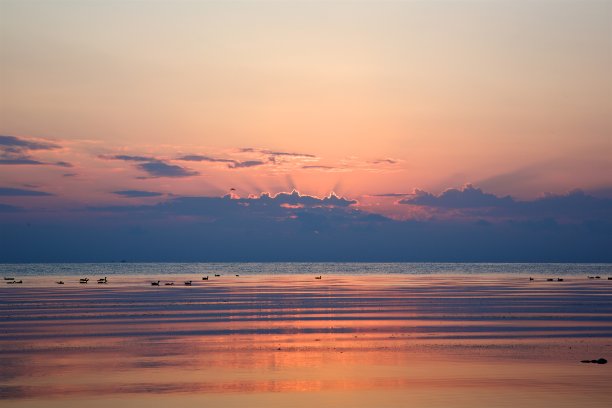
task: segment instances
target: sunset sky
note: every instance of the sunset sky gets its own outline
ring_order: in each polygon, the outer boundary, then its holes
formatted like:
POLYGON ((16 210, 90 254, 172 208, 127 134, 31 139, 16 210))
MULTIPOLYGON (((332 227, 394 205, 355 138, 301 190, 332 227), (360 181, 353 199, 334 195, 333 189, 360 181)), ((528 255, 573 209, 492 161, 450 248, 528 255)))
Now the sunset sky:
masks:
MULTIPOLYGON (((218 198, 227 194, 251 209, 262 193, 297 192, 322 199, 333 192, 351 204, 336 206, 330 201, 312 208, 344 208, 360 217, 381 215, 397 222, 455 220, 498 222, 551 219, 563 225, 597 221, 602 235, 585 234, 603 247, 612 240, 612 1, 361 1, 357 2, 257 1, 0 1, 0 223, 17 231, 24 222, 47 223, 77 212, 104 224, 98 208, 169 208, 188 197, 218 198), (563 201, 548 211, 545 200, 563 201)), ((41 238, 3 234, 0 239, 18 253, 41 238)), ((305 203, 282 199, 283 218, 300 219, 305 203)), ((210 221, 220 219, 203 209, 198 215, 210 221)), ((0 253, 0 260, 23 258, 0 253)), ((138 227, 152 226, 144 218, 138 227)))

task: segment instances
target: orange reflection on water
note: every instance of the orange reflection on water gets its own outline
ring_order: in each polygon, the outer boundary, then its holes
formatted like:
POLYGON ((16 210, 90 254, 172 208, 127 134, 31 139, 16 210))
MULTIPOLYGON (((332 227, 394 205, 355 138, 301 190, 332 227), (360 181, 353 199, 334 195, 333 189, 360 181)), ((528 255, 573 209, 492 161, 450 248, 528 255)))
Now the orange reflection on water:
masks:
POLYGON ((330 285, 297 277, 258 277, 162 291, 145 287, 135 277, 117 278, 115 286, 63 288, 40 284, 22 288, 1 288, 4 319, 0 324, 1 396, 7 406, 94 406, 102 401, 115 405, 136 406, 198 405, 215 406, 304 406, 313 404, 327 406, 504 406, 608 406, 612 401, 608 386, 612 377, 609 365, 580 364, 581 359, 611 356, 612 308, 609 283, 570 281, 561 288, 542 285, 527 286, 523 281, 496 277, 461 279, 442 276, 431 278, 389 276, 370 279, 346 276, 329 278, 330 285))

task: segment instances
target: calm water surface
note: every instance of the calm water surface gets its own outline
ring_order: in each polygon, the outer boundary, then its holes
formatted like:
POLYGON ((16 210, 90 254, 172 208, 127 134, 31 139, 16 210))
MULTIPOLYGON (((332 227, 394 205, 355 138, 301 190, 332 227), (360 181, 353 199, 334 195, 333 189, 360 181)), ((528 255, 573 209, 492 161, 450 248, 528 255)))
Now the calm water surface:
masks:
POLYGON ((51 264, 0 264, 0 275, 32 276, 123 275, 152 275, 179 274, 212 275, 216 273, 227 274, 267 275, 308 274, 336 274, 351 275, 374 274, 408 274, 412 275, 435 274, 458 274, 462 275, 497 274, 566 275, 612 275, 612 264, 522 263, 88 263, 55 263, 51 264))
POLYGON ((612 361, 612 280, 609 265, 435 264, 193 264, 159 264, 55 265, 3 265, 3 272, 24 279, 24 284, 0 286, 0 405, 8 407, 205 407, 612 407, 612 365, 582 364, 580 360, 604 357, 612 361), (108 284, 79 284, 76 276, 109 276, 108 284), (564 276, 563 282, 547 282, 547 276, 564 276), (150 276, 162 281, 162 286, 150 286, 150 276), (599 275, 602 279, 587 279, 587 275, 599 275), (184 280, 195 280, 191 286, 184 286, 184 280), (54 284, 59 278, 66 280, 64 285, 54 284), (469 265, 479 269, 465 273, 469 265), (199 275, 211 276, 204 282, 199 275))

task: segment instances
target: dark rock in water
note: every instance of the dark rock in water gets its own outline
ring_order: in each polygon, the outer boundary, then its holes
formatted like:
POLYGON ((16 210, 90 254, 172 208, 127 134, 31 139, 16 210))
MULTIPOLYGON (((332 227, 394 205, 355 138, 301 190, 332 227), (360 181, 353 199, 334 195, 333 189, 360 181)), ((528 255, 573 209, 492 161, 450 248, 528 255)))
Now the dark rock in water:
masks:
POLYGON ((603 358, 600 358, 596 360, 595 359, 591 360, 581 360, 581 363, 585 363, 602 364, 606 364, 607 362, 607 360, 603 358))

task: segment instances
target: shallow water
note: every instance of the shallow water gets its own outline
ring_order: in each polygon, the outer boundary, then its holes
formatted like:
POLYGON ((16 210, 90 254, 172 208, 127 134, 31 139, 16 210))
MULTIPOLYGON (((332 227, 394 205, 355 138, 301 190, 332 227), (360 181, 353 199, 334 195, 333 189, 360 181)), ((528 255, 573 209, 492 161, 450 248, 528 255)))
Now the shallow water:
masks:
POLYGON ((0 276, 69 276, 92 275, 98 276, 133 275, 209 275, 219 274, 226 275, 314 275, 326 274, 343 275, 399 274, 418 275, 441 274, 472 275, 492 274, 541 276, 545 275, 566 276, 606 275, 612 276, 612 264, 546 263, 332 263, 195 263, 55 263, 23 264, 0 264, 0 276))
POLYGON ((612 281, 570 275, 560 283, 509 274, 433 274, 429 276, 401 274, 326 274, 318 281, 311 275, 241 275, 229 274, 184 286, 183 281, 200 277, 189 273, 160 276, 154 280, 175 281, 176 285, 153 287, 144 275, 110 275, 108 284, 80 284, 68 273, 65 285, 55 285, 49 276, 29 276, 22 285, 0 286, 0 396, 3 406, 182 406, 289 406, 372 407, 376 406, 467 407, 606 407, 612 405, 612 365, 582 364, 579 360, 612 356, 612 281))

